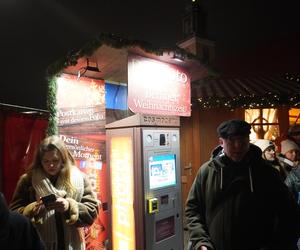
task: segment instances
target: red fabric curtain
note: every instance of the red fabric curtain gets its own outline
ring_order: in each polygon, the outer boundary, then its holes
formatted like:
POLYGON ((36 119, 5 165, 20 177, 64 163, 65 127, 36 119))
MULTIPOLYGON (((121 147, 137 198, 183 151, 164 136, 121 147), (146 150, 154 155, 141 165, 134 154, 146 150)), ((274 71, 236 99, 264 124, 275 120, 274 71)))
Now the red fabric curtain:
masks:
POLYGON ((2 157, 3 162, 2 169, 3 192, 8 202, 10 202, 19 177, 23 174, 32 161, 37 147, 42 139, 45 138, 48 120, 31 115, 10 114, 5 117, 4 122, 2 157))

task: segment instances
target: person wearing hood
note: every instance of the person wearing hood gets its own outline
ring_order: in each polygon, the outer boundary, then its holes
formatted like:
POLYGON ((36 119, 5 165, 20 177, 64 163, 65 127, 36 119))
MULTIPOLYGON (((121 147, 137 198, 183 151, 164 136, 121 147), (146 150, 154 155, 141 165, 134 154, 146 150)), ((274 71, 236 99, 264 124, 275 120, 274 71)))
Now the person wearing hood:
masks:
POLYGON ((298 145, 293 141, 288 139, 281 141, 281 152, 278 156, 278 158, 280 163, 287 172, 289 172, 294 168, 296 168, 299 163, 298 161, 300 149, 298 145))
POLYGON ((299 205, 300 203, 300 169, 299 162, 296 160, 298 157, 300 149, 297 144, 290 140, 285 140, 281 142, 281 152, 282 154, 281 163, 285 168, 289 169, 289 171, 286 179, 285 182, 288 187, 293 194, 295 198, 298 202, 299 205))
POLYGON ((202 165, 199 170, 189 193, 186 203, 185 211, 187 226, 190 236, 190 249, 195 250, 278 250, 297 250, 297 239, 300 232, 299 228, 300 222, 299 207, 286 186, 280 178, 279 173, 262 158, 262 150, 248 141, 251 128, 250 124, 242 120, 230 120, 220 124, 217 129, 220 145, 213 151, 212 159, 202 165))
POLYGON ((253 144, 259 147, 262 151, 262 158, 264 159, 276 169, 278 170, 282 180, 284 181, 285 180, 287 175, 287 172, 284 168, 280 163, 279 160, 276 155, 276 148, 275 144, 271 140, 263 139, 258 139, 254 141, 253 144))
POLYGON ((0 233, 0 246, 2 250, 44 250, 45 247, 40 238, 36 230, 28 218, 18 213, 9 211, 4 195, 0 192, 0 226, 1 224, 0 233))

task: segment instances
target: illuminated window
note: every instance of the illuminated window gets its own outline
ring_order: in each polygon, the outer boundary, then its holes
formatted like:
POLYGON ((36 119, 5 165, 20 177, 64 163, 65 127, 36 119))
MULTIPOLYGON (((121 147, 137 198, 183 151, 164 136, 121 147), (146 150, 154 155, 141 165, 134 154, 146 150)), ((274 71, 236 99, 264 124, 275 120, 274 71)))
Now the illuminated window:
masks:
POLYGON ((275 140, 279 135, 278 109, 248 109, 246 110, 245 111, 245 120, 252 125, 251 133, 250 136, 250 140, 259 139, 263 139, 262 138, 271 140, 275 140))
POLYGON ((289 111, 289 124, 292 125, 296 124, 300 124, 300 109, 296 108, 291 108, 289 111))

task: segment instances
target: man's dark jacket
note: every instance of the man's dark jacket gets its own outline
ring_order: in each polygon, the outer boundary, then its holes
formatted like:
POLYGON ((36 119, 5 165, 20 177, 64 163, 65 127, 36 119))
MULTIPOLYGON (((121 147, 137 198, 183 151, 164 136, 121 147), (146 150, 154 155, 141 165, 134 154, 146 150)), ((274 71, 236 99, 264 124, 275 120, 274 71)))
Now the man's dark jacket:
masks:
POLYGON ((213 153, 213 158, 201 167, 194 181, 189 194, 186 205, 186 218, 192 244, 192 249, 197 249, 203 245, 215 250, 259 250, 263 249, 272 250, 297 250, 296 244, 299 231, 300 220, 299 215, 299 208, 288 189, 279 177, 278 171, 264 161, 261 156, 261 150, 256 146, 251 144, 248 152, 242 162, 237 163, 232 161, 222 152, 222 148, 218 147, 213 153))

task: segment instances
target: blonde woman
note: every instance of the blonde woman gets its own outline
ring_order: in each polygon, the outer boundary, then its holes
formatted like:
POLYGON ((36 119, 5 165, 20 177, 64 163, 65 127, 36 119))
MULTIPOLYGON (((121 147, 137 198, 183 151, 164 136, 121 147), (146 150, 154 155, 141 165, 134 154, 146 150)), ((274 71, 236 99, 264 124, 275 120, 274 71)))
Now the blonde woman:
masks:
POLYGON ((12 201, 10 205, 10 209, 18 212, 30 218, 38 230, 42 239, 49 250, 57 250, 64 249, 81 250, 85 249, 84 235, 82 227, 92 224, 98 215, 99 203, 92 192, 90 184, 88 180, 84 175, 76 166, 73 158, 62 140, 57 136, 50 136, 43 140, 40 145, 33 163, 26 173, 20 177, 12 201))

